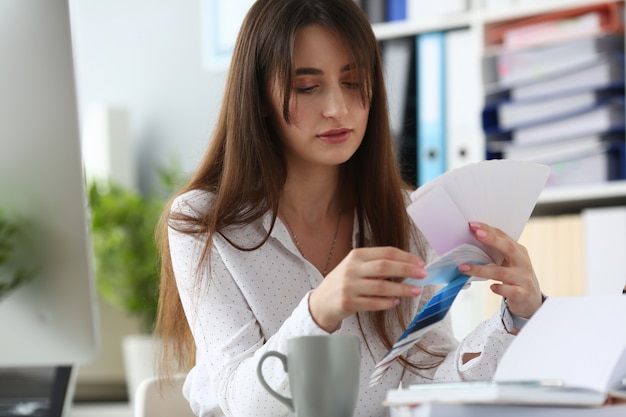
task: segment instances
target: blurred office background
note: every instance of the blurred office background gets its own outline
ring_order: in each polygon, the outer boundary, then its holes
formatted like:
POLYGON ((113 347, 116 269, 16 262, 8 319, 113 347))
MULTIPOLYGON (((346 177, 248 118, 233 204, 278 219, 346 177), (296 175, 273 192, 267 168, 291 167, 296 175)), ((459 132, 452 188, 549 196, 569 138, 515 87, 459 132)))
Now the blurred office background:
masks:
MULTIPOLYGON (((228 63, 220 54, 232 43, 243 15, 252 0, 235 0, 228 2, 216 2, 212 0, 179 1, 171 0, 70 0, 82 138, 87 172, 112 177, 116 182, 144 193, 159 185, 156 170, 160 166, 167 166, 176 158, 183 174, 191 172, 198 162, 206 146, 219 109, 228 63)), ((124 362, 122 356, 121 343, 123 336, 140 332, 143 326, 139 319, 101 299, 100 316, 102 335, 102 350, 96 361, 80 368, 76 400, 123 400, 126 395, 124 362)))

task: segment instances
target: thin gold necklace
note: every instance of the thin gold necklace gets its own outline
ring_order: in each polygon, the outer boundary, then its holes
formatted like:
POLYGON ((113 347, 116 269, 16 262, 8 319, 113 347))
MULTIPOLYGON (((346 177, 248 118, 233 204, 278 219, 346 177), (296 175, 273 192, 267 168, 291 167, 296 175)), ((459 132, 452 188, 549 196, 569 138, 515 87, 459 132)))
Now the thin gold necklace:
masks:
MULTIPOLYGON (((338 217, 337 221, 336 228, 330 250, 325 266, 322 273, 324 277, 327 275, 328 271, 334 252, 338 235, 342 210, 341 211, 341 207, 338 211, 338 217)), ((297 237, 288 221, 286 216, 283 211, 283 218, 288 230, 291 235, 296 246, 301 255, 304 259, 308 260, 308 259, 303 252, 301 245, 297 237)))

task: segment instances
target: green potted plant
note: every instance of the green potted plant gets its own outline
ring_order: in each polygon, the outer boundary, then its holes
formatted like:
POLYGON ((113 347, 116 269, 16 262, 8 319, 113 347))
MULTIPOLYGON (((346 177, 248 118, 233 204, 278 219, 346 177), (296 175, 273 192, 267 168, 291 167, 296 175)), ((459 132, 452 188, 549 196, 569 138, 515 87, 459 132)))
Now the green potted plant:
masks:
POLYGON ((25 267, 20 255, 24 243, 22 234, 24 226, 24 222, 11 217, 3 211, 0 211, 0 300, 4 299, 9 293, 30 280, 35 276, 35 270, 32 268, 25 267))
POLYGON ((88 185, 88 195, 91 215, 90 220, 91 235, 94 254, 96 281, 98 291, 104 301, 124 311, 130 316, 139 318, 142 334, 128 334, 122 338, 122 347, 128 395, 132 403, 136 386, 145 378, 153 375, 153 357, 155 341, 152 336, 157 311, 159 278, 159 260, 154 235, 156 226, 165 204, 182 179, 178 165, 174 165, 171 169, 159 169, 160 187, 156 191, 144 194, 132 189, 109 181, 93 180, 88 185))
POLYGON ((94 253, 97 288, 103 299, 133 316, 139 317, 144 331, 151 332, 156 310, 158 282, 157 254, 153 236, 156 223, 162 206, 161 202, 150 196, 144 196, 139 193, 108 181, 104 182, 93 181, 89 187, 89 201, 91 212, 91 234, 94 253))
POLYGON ((155 228, 165 203, 181 180, 177 165, 170 169, 158 169, 161 186, 157 192, 143 194, 127 187, 121 186, 110 181, 93 181, 89 184, 88 193, 91 216, 90 221, 92 241, 94 253, 97 288, 102 297, 108 302, 133 316, 139 317, 144 331, 148 334, 152 332, 156 316, 159 280, 159 266, 157 250, 154 238, 155 228))

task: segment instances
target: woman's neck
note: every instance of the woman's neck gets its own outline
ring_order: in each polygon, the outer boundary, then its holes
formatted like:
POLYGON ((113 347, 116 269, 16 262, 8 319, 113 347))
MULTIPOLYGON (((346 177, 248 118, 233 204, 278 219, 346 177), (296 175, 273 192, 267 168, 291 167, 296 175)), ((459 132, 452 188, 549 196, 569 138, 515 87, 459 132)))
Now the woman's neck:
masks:
POLYGON ((314 175, 303 175, 293 174, 289 175, 284 186, 280 206, 281 209, 287 216, 301 219, 309 223, 317 223, 322 219, 330 215, 334 218, 338 211, 342 209, 342 203, 339 190, 339 183, 338 174, 336 171, 332 173, 317 173, 314 175))
POLYGON ((352 217, 353 211, 338 186, 338 180, 323 182, 317 176, 315 181, 298 182, 289 180, 285 185, 279 207, 278 215, 286 227, 296 247, 301 254, 305 258, 317 268, 323 276, 339 264, 352 247, 352 217))

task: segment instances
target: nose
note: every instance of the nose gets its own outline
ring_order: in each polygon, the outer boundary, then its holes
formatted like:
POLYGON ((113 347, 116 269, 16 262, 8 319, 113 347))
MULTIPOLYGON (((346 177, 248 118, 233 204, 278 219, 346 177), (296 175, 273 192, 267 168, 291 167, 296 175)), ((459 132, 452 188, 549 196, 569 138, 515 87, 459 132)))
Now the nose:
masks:
POLYGON ((345 97, 346 92, 339 85, 327 89, 324 99, 323 112, 323 116, 329 118, 340 118, 344 116, 348 113, 348 101, 346 95, 345 97))

